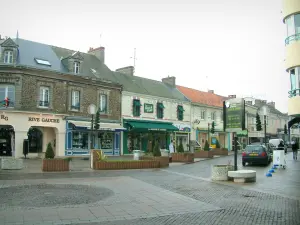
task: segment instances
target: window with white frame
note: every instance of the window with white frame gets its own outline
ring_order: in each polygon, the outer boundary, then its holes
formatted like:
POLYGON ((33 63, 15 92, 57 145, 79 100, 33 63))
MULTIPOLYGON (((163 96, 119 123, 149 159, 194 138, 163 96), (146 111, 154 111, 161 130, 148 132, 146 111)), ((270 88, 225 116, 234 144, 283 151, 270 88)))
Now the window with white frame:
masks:
POLYGON ((202 110, 200 116, 201 119, 204 120, 205 120, 205 112, 206 111, 202 110))
POLYGON ((73 90, 71 96, 71 109, 75 110, 79 110, 80 108, 80 91, 76 90, 73 90))
POLYGON ((4 52, 4 63, 10 64, 13 63, 13 52, 9 50, 8 50, 4 52))
POLYGON ((12 85, 0 85, 0 108, 14 107, 15 99, 15 87, 12 85))
POLYGON ((101 113, 107 113, 107 95, 105 94, 100 94, 100 104, 99 108, 101 113))
POLYGON ((49 99, 50 95, 49 97, 50 94, 49 87, 46 87, 42 86, 41 88, 40 86, 40 93, 39 106, 42 107, 49 107, 49 103, 50 97, 49 99))
POLYGON ((74 72, 75 74, 79 74, 80 72, 80 62, 74 62, 74 72))
POLYGON ((211 112, 211 120, 215 120, 215 112, 211 112))

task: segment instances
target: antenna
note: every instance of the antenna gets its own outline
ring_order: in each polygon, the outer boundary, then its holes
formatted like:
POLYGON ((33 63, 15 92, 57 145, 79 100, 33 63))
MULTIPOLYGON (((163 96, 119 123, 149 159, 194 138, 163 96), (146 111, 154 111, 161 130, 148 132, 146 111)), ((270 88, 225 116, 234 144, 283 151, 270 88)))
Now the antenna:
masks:
POLYGON ((134 72, 135 70, 137 57, 136 59, 136 48, 134 48, 134 53, 133 57, 129 57, 133 59, 133 60, 134 72))

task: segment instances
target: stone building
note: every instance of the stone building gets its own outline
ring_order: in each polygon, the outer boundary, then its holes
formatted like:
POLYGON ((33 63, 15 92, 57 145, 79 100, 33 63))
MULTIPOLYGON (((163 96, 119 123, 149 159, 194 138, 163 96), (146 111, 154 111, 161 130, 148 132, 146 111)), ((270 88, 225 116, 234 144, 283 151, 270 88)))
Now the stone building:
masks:
POLYGON ((122 86, 105 79, 98 74, 109 76, 113 73, 104 65, 104 48, 90 49, 89 53, 83 53, 21 39, 13 39, 9 38, 0 41, 0 155, 12 155, 22 158, 24 145, 29 147, 29 156, 42 156, 46 149, 47 144, 51 143, 55 151, 56 156, 88 154, 90 148, 102 148, 109 154, 120 154, 120 141, 121 133, 124 129, 121 125, 121 98, 122 86), (98 131, 91 132, 91 116, 88 112, 89 104, 94 104, 100 113, 100 127, 98 131))

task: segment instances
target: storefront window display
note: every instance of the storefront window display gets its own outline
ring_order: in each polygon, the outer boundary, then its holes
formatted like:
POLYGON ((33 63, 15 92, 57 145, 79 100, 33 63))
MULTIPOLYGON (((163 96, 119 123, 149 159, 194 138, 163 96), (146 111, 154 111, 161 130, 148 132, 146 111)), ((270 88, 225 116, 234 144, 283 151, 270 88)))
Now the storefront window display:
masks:
POLYGON ((73 134, 72 139, 72 147, 73 149, 82 150, 87 150, 88 148, 88 142, 89 144, 88 137, 88 132, 77 131, 73 131, 72 134, 73 134))
POLYGON ((97 145, 101 148, 100 149, 104 151, 104 152, 108 152, 112 153, 113 151, 114 135, 114 133, 112 132, 100 132, 98 135, 97 145))
POLYGON ((166 149, 167 145, 167 134, 165 133, 129 133, 128 136, 128 141, 127 141, 129 153, 130 153, 134 150, 142 150, 146 152, 152 152, 156 141, 160 144, 159 145, 160 149, 166 149))

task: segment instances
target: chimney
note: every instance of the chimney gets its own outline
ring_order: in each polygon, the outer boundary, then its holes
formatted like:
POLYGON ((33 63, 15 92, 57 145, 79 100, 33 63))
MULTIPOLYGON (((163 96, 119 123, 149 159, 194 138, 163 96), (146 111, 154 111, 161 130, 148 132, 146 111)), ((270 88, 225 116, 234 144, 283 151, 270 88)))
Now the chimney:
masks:
POLYGON ((129 67, 125 67, 117 69, 116 68, 116 72, 118 72, 133 76, 134 74, 134 67, 132 66, 127 66, 129 67))
POLYGON ((272 106, 274 109, 275 107, 275 102, 271 101, 272 102, 267 103, 267 105, 272 106))
POLYGON ((237 97, 235 96, 237 95, 228 95, 228 98, 232 99, 237 97))
POLYGON ((162 78, 162 82, 169 85, 173 87, 176 87, 176 77, 173 76, 169 77, 169 76, 165 78, 162 78))
POLYGON ((208 90, 208 93, 210 93, 214 94, 214 90, 208 90))
POLYGON ((105 63, 105 49, 104 47, 100 47, 96 48, 95 49, 90 47, 90 50, 89 48, 88 53, 96 56, 101 62, 105 63))

